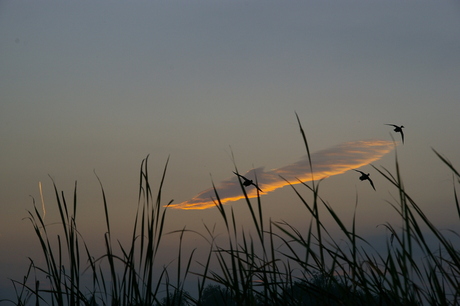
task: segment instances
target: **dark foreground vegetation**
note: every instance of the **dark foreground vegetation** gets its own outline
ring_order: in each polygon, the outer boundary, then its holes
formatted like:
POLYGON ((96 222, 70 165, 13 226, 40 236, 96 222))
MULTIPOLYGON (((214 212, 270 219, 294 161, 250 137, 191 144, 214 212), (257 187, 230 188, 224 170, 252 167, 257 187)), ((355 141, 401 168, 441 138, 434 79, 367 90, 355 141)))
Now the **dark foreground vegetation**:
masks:
MULTIPOLYGON (((38 267, 32 258, 24 280, 12 280, 17 299, 2 302, 20 305, 33 304, 42 305, 283 305, 460 305, 460 252, 458 246, 431 223, 429 219, 405 190, 400 174, 398 160, 396 155, 394 172, 374 167, 376 171, 393 185, 398 196, 392 205, 401 218, 402 227, 384 224, 389 233, 385 252, 372 252, 372 245, 355 232, 355 219, 348 228, 327 202, 323 200, 318 191, 321 180, 298 185, 312 192, 308 200, 291 184, 293 190, 311 216, 308 230, 302 232, 287 223, 264 218, 260 197, 252 201, 246 196, 246 204, 253 221, 252 232, 242 230, 231 207, 224 207, 216 191, 215 203, 226 231, 224 243, 216 241, 213 229, 206 226, 206 233, 195 233, 210 243, 206 255, 197 260, 194 250, 184 255, 181 243, 190 230, 177 230, 179 248, 175 267, 162 266, 158 261, 158 251, 162 245, 168 203, 162 203, 162 188, 168 163, 165 167, 157 191, 152 191, 148 173, 148 157, 142 162, 140 171, 139 204, 132 231, 132 238, 129 245, 123 245, 112 236, 107 201, 101 184, 106 221, 105 250, 103 255, 94 257, 79 233, 76 220, 77 200, 76 189, 70 204, 54 183, 55 196, 61 219, 62 231, 57 237, 49 237, 47 227, 35 205, 29 217, 42 250, 45 264, 38 267), (320 214, 320 209, 336 222, 345 238, 336 242, 323 223, 324 216, 320 214), (189 294, 184 285, 192 277, 196 280, 196 294, 189 294), (427 235, 436 239, 435 243, 427 241, 427 235), (84 274, 89 281, 83 281, 84 274)), ((460 174, 447 159, 433 151, 452 172, 454 177, 453 202, 460 219, 460 208, 455 187, 460 181, 460 174)), ((299 121, 300 130, 309 155, 308 144, 299 121)), ((241 191, 246 195, 244 185, 241 191)))

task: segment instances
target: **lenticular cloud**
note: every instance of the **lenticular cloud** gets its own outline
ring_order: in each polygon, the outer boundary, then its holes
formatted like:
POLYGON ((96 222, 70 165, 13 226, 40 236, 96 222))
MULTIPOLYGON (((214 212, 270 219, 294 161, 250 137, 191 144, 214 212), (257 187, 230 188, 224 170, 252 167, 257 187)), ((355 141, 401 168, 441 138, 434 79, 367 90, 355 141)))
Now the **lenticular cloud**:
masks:
MULTIPOLYGON (((307 181, 316 180, 343 173, 351 169, 358 168, 373 162, 379 159, 384 155, 391 151, 393 147, 393 142, 381 140, 368 140, 362 141, 348 142, 311 154, 313 173, 311 173, 307 155, 296 162, 283 167, 267 171, 264 171, 264 167, 254 168, 243 175, 247 178, 254 180, 256 176, 258 185, 263 191, 262 195, 288 185, 287 180, 292 184, 298 184, 299 180, 304 182, 307 181)), ((215 192, 213 188, 209 188, 199 193, 190 200, 177 204, 171 204, 170 207, 178 209, 205 209, 214 207, 215 192)), ((216 188, 216 190, 222 203, 238 200, 244 198, 238 179, 234 174, 232 177, 221 182, 216 188)), ((248 198, 257 197, 257 192, 253 185, 246 189, 248 198)))

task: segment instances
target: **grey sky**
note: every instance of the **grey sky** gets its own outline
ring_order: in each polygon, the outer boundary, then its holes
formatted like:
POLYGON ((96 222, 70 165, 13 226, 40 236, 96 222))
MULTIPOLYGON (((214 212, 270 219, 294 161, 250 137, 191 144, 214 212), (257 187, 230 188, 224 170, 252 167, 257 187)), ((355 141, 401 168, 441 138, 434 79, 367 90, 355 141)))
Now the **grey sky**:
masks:
MULTIPOLYGON (((10 284, 6 277, 21 277, 35 246, 30 223, 22 220, 32 206, 30 195, 38 199, 38 183, 42 181, 49 222, 53 222, 53 192, 48 173, 68 195, 78 179, 82 228, 91 237, 100 231, 101 206, 99 185, 93 173, 94 168, 102 180, 109 198, 113 221, 122 235, 127 216, 134 216, 137 197, 138 171, 141 160, 149 153, 153 173, 160 173, 169 154, 170 160, 164 192, 165 201, 185 202, 210 186, 210 174, 216 183, 232 176, 233 166, 229 151, 231 145, 240 171, 261 167, 276 169, 290 164, 294 158, 306 154, 294 113, 299 115, 313 153, 347 142, 373 139, 400 140, 385 123, 404 124, 405 144, 397 147, 406 187, 435 220, 447 225, 453 221, 450 206, 452 191, 451 174, 430 150, 432 146, 459 166, 460 60, 460 7, 456 1, 423 1, 411 2, 389 1, 302 1, 285 3, 278 1, 18 1, 0 1, 0 245, 11 252, 0 254, 0 271, 6 271, 0 282, 0 296, 10 284)), ((329 177, 322 183, 324 195, 346 218, 358 192, 362 204, 358 213, 360 224, 366 232, 379 231, 374 226, 395 217, 386 201, 391 198, 391 186, 381 178, 372 176, 379 188, 376 192, 360 184, 354 172, 329 177)), ((296 199, 291 190, 284 188, 265 195, 263 199, 267 214, 302 224, 296 212, 296 199)), ((171 210, 172 229, 216 219, 213 211, 189 211, 171 210)), ((394 170, 394 153, 383 157, 375 163, 394 170)), ((236 210, 243 209, 237 200, 231 204, 236 210)))

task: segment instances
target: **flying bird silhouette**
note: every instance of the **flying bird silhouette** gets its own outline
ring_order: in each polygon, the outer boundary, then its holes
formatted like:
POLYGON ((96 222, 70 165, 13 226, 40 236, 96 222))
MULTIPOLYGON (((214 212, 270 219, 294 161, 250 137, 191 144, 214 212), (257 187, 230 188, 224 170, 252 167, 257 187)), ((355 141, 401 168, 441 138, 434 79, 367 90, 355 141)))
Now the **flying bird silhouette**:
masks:
POLYGON ((396 132, 397 132, 401 133, 402 141, 403 145, 404 143, 404 134, 402 129, 405 127, 403 125, 399 126, 394 124, 384 124, 387 125, 395 127, 394 130, 396 132))
POLYGON ((362 174, 361 175, 359 178, 361 181, 368 180, 373 188, 375 190, 376 190, 374 186, 373 181, 369 178, 370 174, 368 172, 367 174, 361 171, 354 169, 353 170, 362 174))
POLYGON ((250 186, 251 185, 255 186, 260 192, 264 192, 258 187, 259 186, 252 181, 254 180, 250 180, 243 176, 233 171, 233 173, 244 180, 244 182, 242 184, 246 187, 250 186))

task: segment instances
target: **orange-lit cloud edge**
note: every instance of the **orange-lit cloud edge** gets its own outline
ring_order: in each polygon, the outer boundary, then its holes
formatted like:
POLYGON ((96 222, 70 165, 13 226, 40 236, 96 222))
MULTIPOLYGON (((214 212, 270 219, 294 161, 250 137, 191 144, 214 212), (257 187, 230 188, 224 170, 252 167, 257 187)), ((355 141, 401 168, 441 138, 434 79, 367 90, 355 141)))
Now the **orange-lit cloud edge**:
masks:
MULTIPOLYGON (((379 140, 363 140, 343 143, 328 149, 322 150, 311 154, 311 158, 313 171, 313 175, 311 174, 310 167, 307 156, 296 162, 286 166, 268 171, 264 171, 264 167, 255 168, 242 175, 255 181, 255 177, 257 176, 258 185, 263 191, 262 195, 283 187, 289 184, 300 184, 299 180, 304 182, 311 181, 312 177, 316 180, 335 175, 341 174, 349 170, 358 168, 369 164, 379 159, 393 149, 394 143, 389 141, 379 140)), ((215 191, 212 187, 199 193, 191 199, 181 203, 168 205, 170 208, 181 209, 206 209, 215 207, 214 199, 216 199, 215 191)), ((223 181, 216 188, 217 192, 222 203, 239 200, 244 198, 240 184, 235 175, 228 179, 223 181)), ((257 197, 257 192, 253 185, 246 188, 248 198, 252 198, 257 197)))

